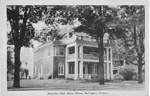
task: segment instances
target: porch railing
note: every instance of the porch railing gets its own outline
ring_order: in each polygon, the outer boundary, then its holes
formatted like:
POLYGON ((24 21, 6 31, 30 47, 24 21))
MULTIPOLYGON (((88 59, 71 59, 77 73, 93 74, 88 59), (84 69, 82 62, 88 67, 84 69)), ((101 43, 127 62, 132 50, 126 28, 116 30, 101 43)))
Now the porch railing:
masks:
POLYGON ((74 59, 75 58, 75 54, 71 54, 67 56, 68 61, 70 59, 74 59))
POLYGON ((98 60, 98 57, 91 54, 83 54, 83 59, 91 59, 98 60))
MULTIPOLYGON (((83 79, 91 79, 91 74, 83 74, 83 79)), ((80 74, 78 74, 78 78, 81 78, 82 75, 80 74)))

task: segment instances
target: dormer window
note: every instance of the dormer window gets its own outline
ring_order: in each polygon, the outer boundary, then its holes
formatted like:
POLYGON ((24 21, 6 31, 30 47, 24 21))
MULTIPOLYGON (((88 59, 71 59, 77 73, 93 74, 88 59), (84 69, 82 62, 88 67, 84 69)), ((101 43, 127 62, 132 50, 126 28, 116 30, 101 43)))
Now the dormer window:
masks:
POLYGON ((73 35, 74 34, 70 32, 69 34, 69 38, 71 38, 73 35))

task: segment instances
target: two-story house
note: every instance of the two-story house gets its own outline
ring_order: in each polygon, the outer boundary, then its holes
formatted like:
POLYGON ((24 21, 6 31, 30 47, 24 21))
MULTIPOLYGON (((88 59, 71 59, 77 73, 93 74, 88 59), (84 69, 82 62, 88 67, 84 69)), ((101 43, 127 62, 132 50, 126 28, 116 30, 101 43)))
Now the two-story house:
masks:
MULTIPOLYGON (((62 44, 49 42, 43 44, 34 50, 34 75, 38 77, 42 76, 44 78, 48 78, 51 74, 52 78, 58 78, 75 79, 90 79, 97 78, 97 73, 98 71, 97 66, 99 59, 98 61, 98 56, 97 56, 93 54, 98 48, 96 41, 90 38, 91 37, 83 33, 67 32, 66 36, 62 40, 62 44)), ((106 46, 104 49, 104 73, 105 79, 113 79, 113 75, 112 52, 112 47, 110 46, 106 46)))

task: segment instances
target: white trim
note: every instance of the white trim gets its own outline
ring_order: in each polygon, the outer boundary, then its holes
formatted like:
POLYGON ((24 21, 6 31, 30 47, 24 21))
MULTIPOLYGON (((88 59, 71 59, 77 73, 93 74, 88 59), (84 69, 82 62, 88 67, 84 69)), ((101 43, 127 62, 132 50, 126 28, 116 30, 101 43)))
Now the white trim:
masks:
POLYGON ((71 59, 67 60, 67 62, 74 62, 76 60, 74 59, 71 59))
POLYGON ((37 72, 36 73, 37 69, 37 66, 35 66, 34 69, 34 75, 38 75, 36 74, 37 72))
POLYGON ((76 42, 73 43, 69 44, 65 47, 72 47, 76 45, 76 42))

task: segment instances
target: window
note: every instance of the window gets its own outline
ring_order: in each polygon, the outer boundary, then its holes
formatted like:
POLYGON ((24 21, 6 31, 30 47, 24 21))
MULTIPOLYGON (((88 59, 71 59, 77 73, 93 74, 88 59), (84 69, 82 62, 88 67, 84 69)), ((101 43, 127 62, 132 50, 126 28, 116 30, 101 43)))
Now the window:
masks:
POLYGON ((85 74, 85 66, 83 66, 83 74, 85 74))
POLYGON ((64 75, 64 63, 59 63, 58 66, 58 75, 64 75))
POLYGON ((97 64, 93 64, 92 67, 92 74, 97 74, 97 64))
POLYGON ((69 64, 69 74, 74 74, 74 62, 67 63, 69 64))
POLYGON ((64 49, 65 51, 64 47, 57 47, 56 50, 56 55, 59 56, 64 56, 64 49))
POLYGON ((107 58, 107 51, 105 47, 104 49, 104 60, 108 59, 107 58))
POLYGON ((89 47, 83 46, 83 53, 86 54, 97 53, 98 52, 98 48, 94 47, 89 47))
POLYGON ((74 47, 69 47, 69 54, 74 54, 75 52, 75 47, 73 46, 74 47))

